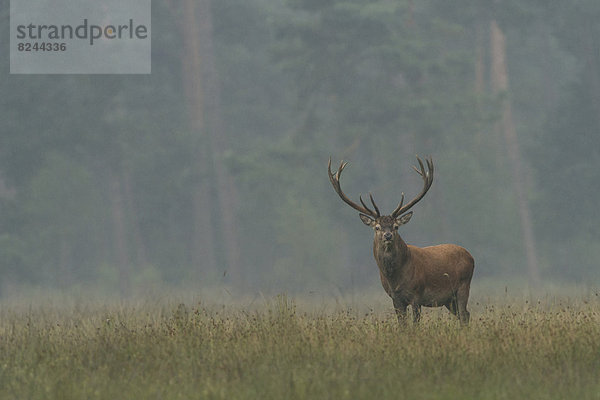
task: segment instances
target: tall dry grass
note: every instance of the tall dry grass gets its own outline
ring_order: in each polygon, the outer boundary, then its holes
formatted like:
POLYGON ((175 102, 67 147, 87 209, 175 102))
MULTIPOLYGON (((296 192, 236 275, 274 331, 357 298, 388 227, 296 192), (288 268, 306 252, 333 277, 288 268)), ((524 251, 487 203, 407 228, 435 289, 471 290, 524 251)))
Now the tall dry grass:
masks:
POLYGON ((361 312, 339 306, 333 310, 327 307, 300 306, 284 296, 248 307, 234 306, 219 307, 200 304, 160 304, 156 303, 19 307, 8 304, 0 307, 0 399, 399 399, 600 399, 600 302, 594 293, 584 298, 509 299, 472 301, 472 322, 464 329, 444 310, 425 311, 421 324, 400 327, 389 309, 361 312))

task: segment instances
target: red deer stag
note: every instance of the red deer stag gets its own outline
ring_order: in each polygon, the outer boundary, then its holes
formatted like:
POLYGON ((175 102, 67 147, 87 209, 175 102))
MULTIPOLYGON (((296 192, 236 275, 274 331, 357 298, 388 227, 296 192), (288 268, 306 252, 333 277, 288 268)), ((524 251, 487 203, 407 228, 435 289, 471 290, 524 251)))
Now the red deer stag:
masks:
POLYGON ((470 315, 467 309, 467 304, 474 267, 474 259, 466 249, 452 244, 444 244, 422 248, 406 244, 398 232, 398 227, 407 223, 414 212, 406 212, 422 199, 432 185, 434 168, 432 159, 426 159, 427 171, 421 159, 417 157, 420 168, 412 167, 424 179, 424 186, 420 194, 404 206, 404 193, 397 208, 389 215, 382 216, 370 193, 369 196, 374 210, 370 209, 360 196, 360 205, 350 200, 341 189, 339 179, 347 163, 342 161, 336 173, 331 172, 331 158, 328 165, 329 178, 336 192, 343 201, 359 212, 360 218, 365 225, 372 227, 374 231, 373 254, 379 269, 382 286, 392 299, 399 322, 404 322, 408 305, 412 308, 414 321, 419 322, 422 306, 431 307, 444 306, 464 324, 469 322, 470 315))

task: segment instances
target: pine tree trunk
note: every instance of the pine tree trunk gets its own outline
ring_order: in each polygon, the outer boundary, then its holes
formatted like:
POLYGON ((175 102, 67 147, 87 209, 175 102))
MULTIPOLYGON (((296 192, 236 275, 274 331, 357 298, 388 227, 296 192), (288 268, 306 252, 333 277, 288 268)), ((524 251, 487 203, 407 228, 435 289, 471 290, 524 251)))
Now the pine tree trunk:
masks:
POLYGON ((111 206, 112 232, 114 255, 119 274, 119 288, 121 297, 126 297, 130 292, 130 282, 129 259, 126 229, 123 191, 120 177, 113 170, 109 177, 109 191, 111 206))
POLYGON ((220 231, 223 237, 225 256, 225 260, 227 264, 228 274, 234 285, 243 286, 244 278, 241 267, 240 251, 236 226, 237 193, 233 180, 224 162, 223 156, 226 150, 227 142, 222 116, 220 82, 215 63, 215 52, 213 42, 211 0, 199 0, 197 4, 200 33, 200 47, 203 58, 203 70, 205 100, 204 104, 206 121, 212 150, 213 165, 216 181, 217 198, 220 212, 220 231))
MULTIPOLYGON (((531 285, 539 285, 540 277, 532 219, 526 191, 526 172, 521 158, 519 144, 512 115, 510 98, 505 97, 502 104, 502 117, 500 123, 500 128, 505 139, 514 188, 517 198, 517 205, 520 219, 523 242, 527 263, 529 277, 531 285)), ((491 42, 491 84, 493 92, 497 94, 506 94, 508 90, 508 74, 506 58, 506 50, 505 37, 496 21, 492 21, 490 26, 491 42)))
POLYGON ((484 27, 482 22, 478 22, 476 27, 475 38, 476 43, 475 44, 475 91, 478 95, 482 95, 485 91, 485 32, 484 27))
POLYGON ((70 287, 73 283, 72 254, 70 241, 68 240, 67 235, 63 233, 60 235, 59 252, 59 287, 65 289, 70 287))
MULTIPOLYGON (((482 106, 482 98, 486 90, 485 79, 486 61, 485 63, 486 49, 486 29, 484 28, 487 24, 482 20, 478 21, 475 28, 475 64, 474 68, 475 78, 475 85, 474 87, 475 93, 478 97, 477 106, 481 108, 482 106)), ((484 133, 480 128, 475 135, 475 139, 473 142, 473 151, 477 154, 482 154, 481 150, 484 134, 484 133)))
MULTIPOLYGON (((212 16, 210 0, 185 0, 184 36, 188 36, 186 40, 186 53, 188 57, 183 62, 188 65, 183 68, 189 72, 183 79, 189 84, 191 79, 194 83, 187 87, 187 97, 194 112, 190 112, 194 121, 195 130, 201 131, 204 136, 202 156, 198 168, 202 171, 211 171, 214 176, 217 202, 218 218, 210 223, 210 215, 200 215, 200 210, 196 210, 198 221, 202 220, 213 230, 220 233, 224 249, 227 274, 236 286, 243 286, 244 277, 242 273, 240 251, 236 226, 236 205, 237 195, 233 181, 223 160, 223 155, 226 149, 226 133, 223 126, 219 78, 216 68, 213 41, 212 16)), ((196 204, 208 200, 198 198, 203 195, 198 191, 196 204)), ((213 245, 211 259, 216 259, 213 245)), ((216 270, 216 261, 211 261, 215 265, 211 268, 216 270)), ((207 247, 204 253, 209 254, 207 247)), ((205 190, 213 187, 209 185, 205 190)), ((206 238, 210 234, 205 232, 206 238)))
POLYGON ((137 206, 136 205, 131 179, 131 174, 128 170, 123 173, 123 190, 127 213, 130 217, 130 224, 132 237, 135 247, 136 265, 143 268, 148 265, 146 249, 142 235, 140 231, 137 206))
POLYGON ((183 0, 183 19, 182 26, 183 62, 182 85, 188 107, 189 127, 197 137, 196 144, 196 151, 195 168, 198 178, 193 189, 193 231, 191 257, 193 264, 197 269, 200 280, 203 272, 215 273, 217 266, 213 234, 214 230, 212 215, 212 186, 210 181, 211 169, 210 155, 212 151, 207 135, 204 107, 204 94, 202 85, 200 33, 196 16, 196 8, 197 2, 193 0, 183 0))
POLYGON ((589 18, 583 23, 584 27, 584 33, 581 38, 582 45, 584 50, 585 57, 584 72, 585 81, 590 92, 590 97, 593 108, 596 112, 596 116, 595 120, 596 124, 596 129, 600 130, 600 39, 597 35, 598 30, 593 24, 599 23, 595 20, 589 18))

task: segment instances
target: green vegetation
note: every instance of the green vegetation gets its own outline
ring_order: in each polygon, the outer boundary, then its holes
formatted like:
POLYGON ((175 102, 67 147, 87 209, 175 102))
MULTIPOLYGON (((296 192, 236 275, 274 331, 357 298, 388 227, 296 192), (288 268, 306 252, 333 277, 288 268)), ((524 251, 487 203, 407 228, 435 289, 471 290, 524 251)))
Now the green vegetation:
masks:
MULTIPOLYGON (((437 167, 434 185, 403 232, 410 244, 458 243, 472 251, 477 263, 476 278, 527 276, 522 232, 507 145, 498 124, 509 100, 523 165, 523 203, 531 206, 531 226, 542 281, 588 282, 599 278, 600 236, 597 200, 600 195, 600 123, 600 3, 596 0, 569 2, 540 1, 406 0, 176 0, 152 3, 152 75, 10 75, 9 39, 0 43, 0 139, 0 297, 29 286, 66 290, 83 285, 127 293, 161 285, 232 285, 250 292, 300 292, 329 286, 366 288, 378 284, 370 249, 370 235, 353 212, 340 203, 326 177, 327 158, 350 160, 344 188, 349 197, 372 192, 384 212, 396 206, 402 191, 409 197, 419 190, 420 180, 410 169, 415 154, 432 155, 437 167), (493 52, 492 25, 504 32, 507 52, 493 52), (507 72, 493 63, 504 58, 507 72), (497 83, 507 77, 507 89, 497 83)), ((9 29, 9 2, 0 2, 0 20, 9 29)))
POLYGON ((323 306, 298 306, 284 296, 252 308, 233 306, 134 304, 101 306, 92 304, 69 307, 24 307, 5 304, 0 310, 0 399, 286 399, 542 399, 596 399, 600 393, 600 301, 595 293, 586 298, 573 299, 548 297, 538 300, 472 301, 472 325, 463 329, 447 312, 427 309, 421 324, 399 327, 390 309, 363 312, 347 309, 330 310, 323 306))

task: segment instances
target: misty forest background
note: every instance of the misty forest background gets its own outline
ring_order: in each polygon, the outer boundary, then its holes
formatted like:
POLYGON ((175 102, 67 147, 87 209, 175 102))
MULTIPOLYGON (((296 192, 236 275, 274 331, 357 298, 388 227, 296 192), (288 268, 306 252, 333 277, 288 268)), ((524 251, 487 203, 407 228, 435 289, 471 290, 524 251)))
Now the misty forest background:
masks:
MULTIPOLYGON (((600 173, 600 1, 551 2, 539 0, 422 0, 171 0, 152 3, 152 75, 9 75, 9 56, 0 59, 0 297, 24 287, 45 287, 60 290, 87 286, 125 295, 151 287, 230 288, 241 291, 308 293, 329 288, 361 290, 379 285, 371 250, 372 233, 336 195, 327 179, 327 159, 351 161, 342 178, 342 189, 354 200, 371 191, 383 212, 390 213, 403 191, 409 199, 419 192, 423 183, 412 169, 416 154, 433 157, 436 168, 433 188, 414 209, 416 215, 400 232, 408 243, 423 246, 451 241, 469 249, 476 259, 475 281, 594 284, 600 281, 600 215, 598 208, 600 173)), ((8 39, 8 1, 0 6, 3 36, 8 39)), ((9 55, 7 40, 3 40, 2 54, 9 55)))

